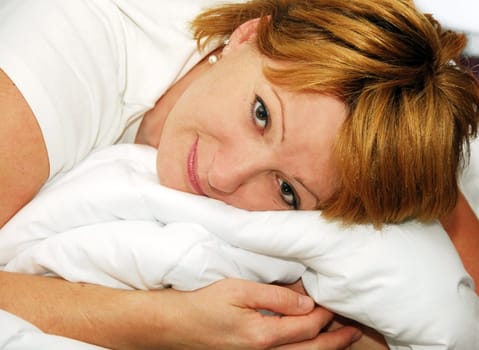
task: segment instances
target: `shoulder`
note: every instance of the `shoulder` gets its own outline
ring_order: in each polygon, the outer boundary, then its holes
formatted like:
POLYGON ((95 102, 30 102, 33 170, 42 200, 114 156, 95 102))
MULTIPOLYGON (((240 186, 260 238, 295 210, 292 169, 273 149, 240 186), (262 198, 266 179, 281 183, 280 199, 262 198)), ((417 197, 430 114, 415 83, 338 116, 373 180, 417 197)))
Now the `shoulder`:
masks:
POLYGON ((49 170, 48 159, 44 141, 38 124, 31 110, 19 90, 4 72, 0 68, 0 113, 2 120, 0 124, 0 167, 1 171, 0 176, 0 227, 33 197, 44 183, 48 177, 49 170))

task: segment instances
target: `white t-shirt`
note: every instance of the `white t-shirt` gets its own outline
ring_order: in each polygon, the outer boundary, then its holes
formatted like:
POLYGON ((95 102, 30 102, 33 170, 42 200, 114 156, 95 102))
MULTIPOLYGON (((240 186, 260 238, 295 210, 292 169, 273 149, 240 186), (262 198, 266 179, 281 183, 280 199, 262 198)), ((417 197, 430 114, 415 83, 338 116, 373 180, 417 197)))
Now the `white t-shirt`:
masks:
POLYGON ((216 0, 181 0, 169 1, 147 0, 136 1, 130 0, 1 0, 0 5, 0 66, 21 91, 37 118, 45 140, 50 161, 50 178, 71 168, 93 150, 113 143, 133 141, 141 118, 146 111, 151 109, 167 88, 201 59, 189 28, 189 22, 204 8, 215 4, 216 0))

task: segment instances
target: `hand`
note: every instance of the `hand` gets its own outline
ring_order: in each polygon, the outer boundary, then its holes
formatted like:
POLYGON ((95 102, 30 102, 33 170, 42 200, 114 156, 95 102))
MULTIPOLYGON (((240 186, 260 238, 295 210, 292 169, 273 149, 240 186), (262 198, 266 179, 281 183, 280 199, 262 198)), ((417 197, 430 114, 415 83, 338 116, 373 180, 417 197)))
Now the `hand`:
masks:
POLYGON ((157 317, 166 328, 161 333, 161 348, 174 349, 295 349, 314 349, 329 350, 344 349, 356 340, 360 333, 356 328, 346 327, 330 332, 320 333, 321 329, 328 325, 333 317, 332 313, 321 307, 315 307, 313 299, 284 287, 239 280, 226 279, 199 290, 191 292, 181 292, 170 290, 161 292, 163 299, 168 293, 168 311, 157 317), (256 310, 260 309, 269 310, 284 316, 266 316, 256 310))
POLYGON ((183 292, 170 289, 158 291, 127 291, 80 283, 72 283, 60 279, 10 273, 0 271, 0 307, 34 324, 45 332, 68 337, 109 348, 121 350, 146 349, 285 349, 319 348, 323 350, 341 349, 351 343, 356 331, 353 327, 345 327, 341 330, 329 333, 319 334, 320 330, 331 320, 331 313, 321 308, 315 308, 312 299, 283 287, 238 280, 222 280, 208 287, 192 292, 183 292), (285 316, 265 316, 256 309, 267 309, 285 316))
MULTIPOLYGON (((338 322, 337 318, 338 316, 319 306, 316 306, 316 309, 321 309, 324 315, 325 320, 330 319, 327 323, 321 327, 322 332, 312 339, 299 343, 282 346, 277 348, 283 350, 292 349, 296 350, 307 349, 333 350, 334 349, 350 349, 350 346, 362 338, 361 325, 351 322, 338 322)), ((298 280, 296 283, 283 286, 302 295, 307 295, 301 280, 298 280)), ((366 349, 370 350, 377 349, 374 347, 369 349, 361 346, 356 349, 366 349)), ((344 320, 344 318, 339 319, 344 320)))
MULTIPOLYGON (((344 336, 343 332, 351 332, 351 328, 356 331, 353 332, 354 345, 347 349, 356 350, 387 350, 389 349, 383 336, 373 329, 360 324, 357 322, 335 314, 333 321, 328 324, 327 329, 327 333, 322 333, 315 339, 309 342, 305 342, 305 349, 343 349, 346 343, 346 347, 353 343, 347 344, 349 333, 344 336), (357 332, 360 328, 361 332, 357 332), (360 335, 360 339, 356 338, 360 335)), ((296 283, 284 286, 301 294, 307 295, 301 280, 298 280, 296 283)), ((294 349, 302 349, 295 345, 294 349)), ((285 347, 281 349, 288 349, 285 347)))

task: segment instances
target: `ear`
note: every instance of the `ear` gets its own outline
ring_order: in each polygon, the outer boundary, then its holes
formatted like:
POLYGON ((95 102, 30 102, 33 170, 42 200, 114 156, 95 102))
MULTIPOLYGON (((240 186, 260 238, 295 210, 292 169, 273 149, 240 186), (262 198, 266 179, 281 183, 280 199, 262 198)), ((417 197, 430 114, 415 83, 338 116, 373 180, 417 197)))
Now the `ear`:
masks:
POLYGON ((223 48, 222 54, 225 55, 229 53, 230 51, 235 49, 242 44, 246 42, 250 41, 256 37, 257 31, 258 26, 261 18, 256 18, 243 23, 234 30, 229 39, 229 44, 223 48))

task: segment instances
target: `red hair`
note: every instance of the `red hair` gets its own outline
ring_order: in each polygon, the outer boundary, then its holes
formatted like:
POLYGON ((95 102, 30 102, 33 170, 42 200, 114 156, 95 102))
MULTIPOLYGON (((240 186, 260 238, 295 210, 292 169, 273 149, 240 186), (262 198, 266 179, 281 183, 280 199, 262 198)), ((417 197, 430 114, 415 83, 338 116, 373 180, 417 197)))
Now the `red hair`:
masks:
POLYGON ((245 3, 224 5, 207 11, 197 17, 193 23, 196 38, 200 46, 213 39, 227 37, 240 24, 254 18, 263 18, 259 25, 257 39, 258 51, 283 65, 265 68, 265 73, 270 82, 301 91, 312 91, 339 97, 349 106, 350 112, 337 138, 334 150, 334 159, 339 170, 338 187, 332 197, 321 205, 323 215, 330 218, 339 218, 348 223, 397 223, 413 218, 428 222, 449 213, 455 206, 458 194, 458 176, 463 163, 467 160, 469 141, 477 135, 479 116, 479 84, 469 70, 459 65, 461 53, 466 43, 466 36, 442 28, 431 16, 420 13, 409 0, 253 0, 245 3))

